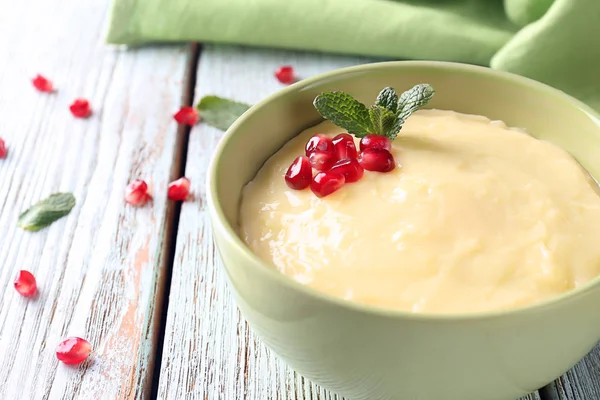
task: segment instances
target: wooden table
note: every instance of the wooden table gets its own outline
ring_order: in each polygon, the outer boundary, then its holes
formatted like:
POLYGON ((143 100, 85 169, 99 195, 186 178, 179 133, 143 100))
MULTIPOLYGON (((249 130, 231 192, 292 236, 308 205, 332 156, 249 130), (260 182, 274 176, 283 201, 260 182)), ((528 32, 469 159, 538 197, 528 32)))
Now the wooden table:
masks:
MULTIPOLYGON (((282 87, 273 77, 275 67, 292 63, 302 77, 370 60, 362 58, 208 45, 155 46, 127 51, 102 45, 101 36, 109 12, 106 0, 35 1, 6 3, 0 17, 0 134, 7 142, 10 156, 0 162, 0 399, 136 399, 140 398, 181 399, 340 399, 293 373, 258 341, 240 315, 227 290, 212 239, 205 204, 205 178, 208 160, 223 132, 200 123, 190 130, 176 125, 171 116, 181 105, 194 104, 204 95, 215 94, 253 103, 282 87), (57 190, 73 192, 78 203, 70 215, 37 234, 17 229, 16 221, 20 211, 57 190), (93 357, 76 368, 60 364, 54 356, 55 345, 67 335, 88 338, 94 349, 93 357), (142 209, 125 205, 122 194, 128 181, 141 177, 150 184, 154 202, 142 209), (166 183, 184 174, 192 180, 193 198, 180 205, 166 200, 166 183), (32 299, 21 298, 11 286, 15 274, 20 268, 32 271, 38 279, 39 295, 32 299), (71 101, 78 96, 89 98, 95 114, 87 120, 74 119, 67 109, 71 101), (52 78, 58 91, 50 95, 37 93, 29 81, 38 72, 52 78)), ((600 349, 595 350, 562 378, 526 398, 550 400, 600 400, 600 349)))

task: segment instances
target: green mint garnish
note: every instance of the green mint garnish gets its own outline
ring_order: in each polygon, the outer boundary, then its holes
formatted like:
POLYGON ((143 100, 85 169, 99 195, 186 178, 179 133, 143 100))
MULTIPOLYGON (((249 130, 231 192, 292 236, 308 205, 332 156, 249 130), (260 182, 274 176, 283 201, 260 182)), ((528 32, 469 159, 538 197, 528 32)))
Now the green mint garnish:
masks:
POLYGON ((345 129, 358 137, 362 137, 372 132, 372 125, 369 111, 366 106, 355 99, 347 93, 339 91, 340 92, 326 92, 316 97, 313 103, 317 110, 322 116, 331 121, 336 125, 345 129))
POLYGON ((350 95, 343 92, 325 92, 316 97, 313 104, 319 113, 325 118, 359 138, 369 134, 377 134, 386 136, 392 140, 396 138, 407 118, 413 113, 428 103, 434 94, 434 90, 429 84, 419 84, 398 96, 394 89, 389 87, 384 88, 379 94, 374 105, 368 108, 350 95))
POLYGON ((397 112, 398 100, 398 96, 395 90, 390 87, 386 87, 378 95, 376 100, 375 105, 382 106, 390 111, 395 114, 397 112))
POLYGON ((215 96, 210 95, 202 98, 196 107, 200 114, 201 121, 202 121, 214 127, 225 131, 246 111, 251 107, 246 104, 215 96))
POLYGON ((40 201, 21 214, 18 219, 18 225, 23 229, 29 231, 37 231, 48 226, 57 220, 67 215, 75 205, 75 197, 70 193, 56 193, 43 200, 40 201))

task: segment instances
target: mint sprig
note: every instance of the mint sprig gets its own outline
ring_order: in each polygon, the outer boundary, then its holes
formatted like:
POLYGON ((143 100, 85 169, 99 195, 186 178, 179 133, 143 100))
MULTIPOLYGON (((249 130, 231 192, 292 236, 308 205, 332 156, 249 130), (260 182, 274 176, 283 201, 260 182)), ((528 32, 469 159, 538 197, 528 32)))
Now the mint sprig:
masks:
POLYGON ((369 134, 377 134, 386 136, 392 140, 396 138, 407 118, 413 113, 428 103, 435 93, 434 89, 429 84, 419 84, 397 96, 396 90, 390 87, 384 88, 379 94, 374 105, 368 108, 350 95, 344 92, 326 92, 317 96, 313 103, 318 112, 325 118, 359 138, 369 134))
POLYGON ((366 106, 347 93, 339 91, 340 92, 330 92, 324 93, 316 97, 313 103, 319 113, 327 119, 331 120, 335 124, 345 129, 359 137, 365 136, 372 131, 372 124, 370 118, 370 113, 366 106))

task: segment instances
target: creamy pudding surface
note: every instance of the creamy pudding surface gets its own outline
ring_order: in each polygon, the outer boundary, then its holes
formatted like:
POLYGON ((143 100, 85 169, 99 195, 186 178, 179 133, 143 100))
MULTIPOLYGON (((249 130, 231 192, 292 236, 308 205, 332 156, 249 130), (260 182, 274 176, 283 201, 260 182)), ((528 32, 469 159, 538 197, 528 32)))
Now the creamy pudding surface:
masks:
POLYGON ((515 308, 556 296, 583 284, 600 275, 600 199, 596 185, 574 159, 561 148, 484 117, 439 110, 420 110, 407 120, 391 150, 397 165, 393 172, 383 173, 366 171, 360 181, 347 184, 327 197, 319 198, 308 189, 292 190, 286 184, 284 176, 290 163, 304 152, 304 144, 313 134, 324 133, 332 136, 345 131, 328 121, 306 130, 289 142, 266 162, 254 179, 244 188, 240 216, 240 235, 255 254, 296 281, 340 298, 390 309, 429 313, 465 313, 515 308))

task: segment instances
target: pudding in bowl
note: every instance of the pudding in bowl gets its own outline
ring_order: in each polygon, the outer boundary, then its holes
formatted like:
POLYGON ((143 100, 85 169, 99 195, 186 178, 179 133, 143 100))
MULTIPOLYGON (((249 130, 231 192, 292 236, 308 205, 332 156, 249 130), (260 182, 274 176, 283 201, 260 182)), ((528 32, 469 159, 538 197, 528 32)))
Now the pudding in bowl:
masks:
MULTIPOLYGON (((207 204, 215 241, 232 294, 242 314, 262 342, 297 372, 316 383, 352 400, 441 399, 485 400, 511 400, 540 388, 568 370, 594 346, 600 337, 600 280, 595 278, 562 293, 521 306, 501 307, 487 311, 420 312, 346 299, 300 282, 278 270, 273 264, 256 255, 240 234, 240 207, 244 189, 268 160, 301 132, 324 121, 312 105, 314 98, 324 92, 339 90, 349 93, 364 103, 371 102, 383 86, 404 88, 426 81, 437 91, 428 108, 482 116, 523 129, 533 137, 553 144, 568 152, 596 181, 600 176, 600 119, 593 110, 559 91, 525 78, 476 66, 435 62, 390 62, 351 67, 303 80, 276 93, 255 105, 232 125, 218 145, 208 171, 207 204)), ((396 168, 379 176, 366 170, 360 181, 346 184, 321 200, 333 203, 375 176, 384 180, 387 174, 402 174, 409 162, 401 146, 398 151, 392 149, 396 168)), ((421 113, 416 113, 408 119, 396 142, 409 134, 410 123, 421 113)), ((296 195, 303 193, 316 197, 310 189, 292 191, 296 195)))
POLYGON ((266 262, 297 281, 334 296, 371 305, 413 312, 448 314, 500 310, 524 306, 554 297, 588 282, 600 275, 600 200, 595 182, 567 152, 552 143, 536 139, 499 121, 491 121, 485 117, 440 110, 420 110, 408 118, 400 134, 391 144, 396 168, 386 173, 369 171, 357 182, 349 183, 326 197, 317 197, 310 189, 294 190, 287 186, 284 177, 289 166, 313 135, 325 134, 332 138, 347 131, 327 121, 305 130, 272 156, 245 187, 241 202, 240 221, 241 235, 251 250, 266 262))

